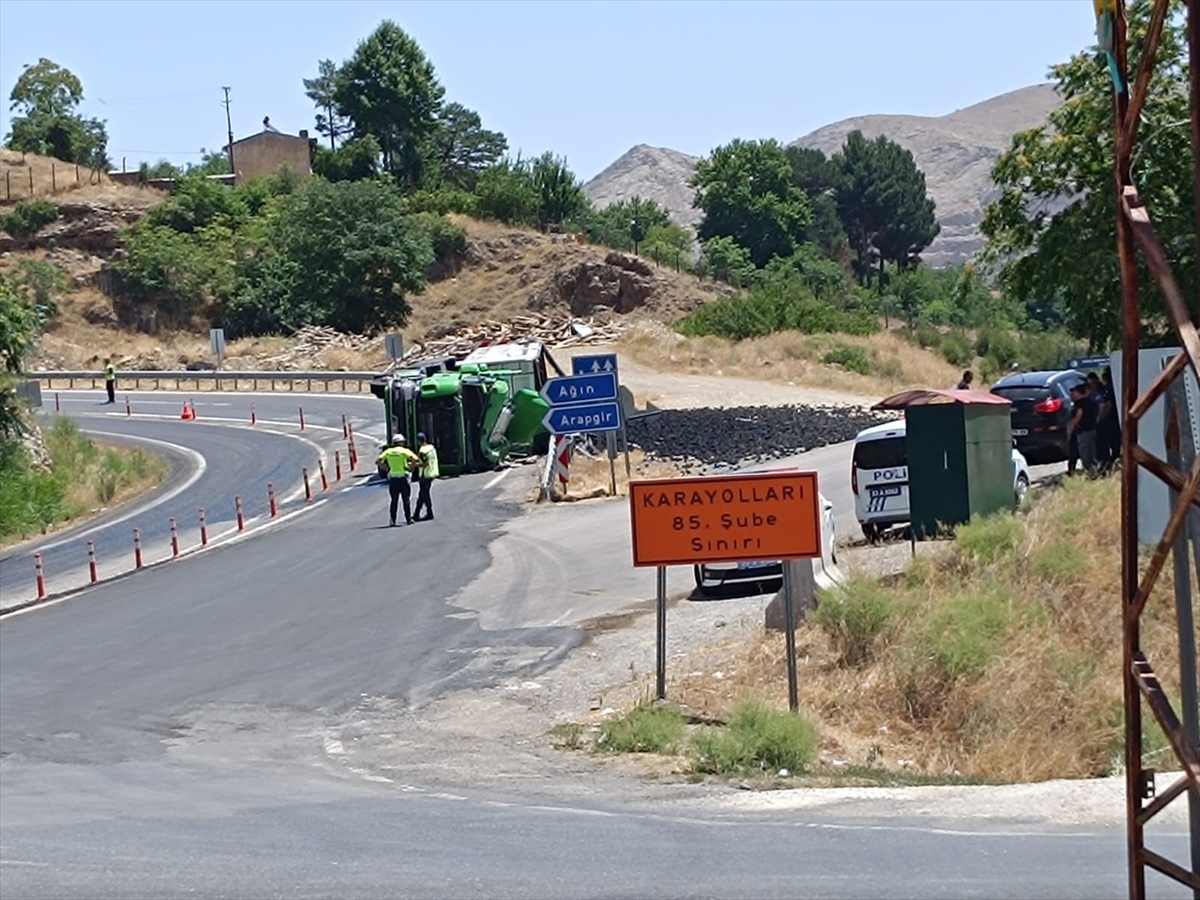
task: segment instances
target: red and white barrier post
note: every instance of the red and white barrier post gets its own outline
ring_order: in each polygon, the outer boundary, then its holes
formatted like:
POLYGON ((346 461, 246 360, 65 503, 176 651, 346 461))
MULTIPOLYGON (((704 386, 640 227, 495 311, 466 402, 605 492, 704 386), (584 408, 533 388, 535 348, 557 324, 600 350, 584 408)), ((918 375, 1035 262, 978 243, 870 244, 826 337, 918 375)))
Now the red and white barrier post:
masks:
POLYGON ((267 487, 270 517, 274 518, 277 514, 277 509, 273 485, 272 483, 268 483, 267 487))
POLYGON ((303 408, 299 406, 299 430, 303 432, 305 429, 305 423, 304 419, 303 408))
POLYGON ((58 392, 55 392, 55 412, 57 413, 61 412, 60 396, 58 392))
POLYGON ((200 537, 202 546, 206 546, 208 542, 208 535, 207 531, 205 510, 202 506, 199 510, 200 537))
POLYGON ((89 563, 89 569, 90 581, 93 585, 98 582, 98 572, 95 554, 94 541, 89 539, 87 542, 89 563))
POLYGON ((127 418, 131 416, 131 410, 130 401, 127 395, 125 401, 125 409, 127 418))
POLYGON ((255 404, 252 401, 251 408, 250 421, 253 426, 257 423, 256 412, 255 404))
POLYGON ((140 528, 134 527, 133 532, 135 563, 135 568, 139 569, 143 568, 143 557, 140 539, 140 528))
POLYGON ((318 463, 319 471, 323 492, 329 490, 329 483, 324 464, 323 458, 319 458, 318 463))
POLYGON ((245 528, 242 505, 242 501, 240 495, 235 495, 235 504, 237 527, 238 532, 244 532, 245 528))
POLYGON ((41 601, 46 599, 46 595, 42 556, 40 552, 35 552, 34 555, 37 595, 37 599, 41 601))
POLYGON ((171 537, 172 553, 172 557, 178 557, 180 553, 180 549, 178 536, 176 519, 172 516, 169 520, 171 537))
POLYGON ((341 482, 342 478, 342 474, 340 450, 335 450, 335 481, 341 482))
POLYGON ((342 420, 343 430, 343 438, 348 440, 350 435, 349 434, 349 428, 346 416, 344 412, 341 416, 342 420))
POLYGON ((307 467, 303 467, 302 471, 306 502, 312 502, 312 494, 308 471, 307 467))

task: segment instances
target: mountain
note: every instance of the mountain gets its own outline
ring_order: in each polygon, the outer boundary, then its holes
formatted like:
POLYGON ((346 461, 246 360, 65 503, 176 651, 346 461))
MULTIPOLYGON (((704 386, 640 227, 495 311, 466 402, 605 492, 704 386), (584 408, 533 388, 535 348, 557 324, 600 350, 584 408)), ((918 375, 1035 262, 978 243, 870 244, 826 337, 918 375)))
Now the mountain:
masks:
MULTIPOLYGON (((990 180, 991 165, 1016 132, 1044 124, 1047 115, 1062 102, 1052 84, 1042 84, 1019 89, 940 117, 897 115, 867 115, 839 121, 797 139, 791 144, 819 149, 829 155, 839 150, 848 134, 857 129, 870 139, 882 134, 912 152, 917 166, 925 173, 928 191, 935 201, 942 232, 922 256, 929 265, 938 266, 966 262, 984 243, 979 231, 984 207, 997 193, 990 180)), ((686 186, 698 158, 669 149, 637 145, 584 185, 584 191, 599 207, 635 195, 650 198, 665 206, 680 224, 695 225, 700 216, 691 206, 693 191, 686 186)))

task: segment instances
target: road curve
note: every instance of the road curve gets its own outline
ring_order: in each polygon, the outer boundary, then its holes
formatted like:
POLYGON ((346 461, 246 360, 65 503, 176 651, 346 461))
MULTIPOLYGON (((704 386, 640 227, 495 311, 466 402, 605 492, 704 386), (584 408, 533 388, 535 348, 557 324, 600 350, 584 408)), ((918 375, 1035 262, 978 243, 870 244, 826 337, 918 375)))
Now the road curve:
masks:
MULTIPOLYGON (((443 480, 434 487, 437 520, 408 527, 385 528, 385 491, 374 485, 354 486, 270 532, 84 591, 75 600, 0 620, 0 876, 8 897, 409 897, 978 896, 1115 897, 1123 894, 1123 836, 1118 829, 1050 829, 1020 821, 972 827, 933 818, 880 822, 839 817, 836 812, 735 813, 705 802, 728 789, 689 785, 634 786, 603 773, 578 772, 568 785, 552 776, 502 789, 440 784, 402 785, 331 762, 364 708, 380 711, 371 721, 408 717, 452 689, 493 686, 502 678, 535 677, 577 646, 583 635, 572 626, 524 627, 521 619, 496 619, 486 631, 479 620, 446 602, 469 584, 479 597, 486 593, 490 544, 514 510, 499 500, 493 474, 443 480)), ((211 460, 235 455, 242 436, 200 426, 217 416, 217 397, 198 423, 169 423, 173 436, 183 428, 215 479, 241 469, 211 460)), ((595 546, 586 533, 560 551, 587 559, 595 546)), ((312 413, 340 433, 340 413, 312 413)), ((245 466, 272 465, 244 449, 245 466)), ((1182 835, 1164 838, 1168 849, 1182 848, 1182 835)), ((1157 896, 1184 896, 1156 883, 1157 896)))

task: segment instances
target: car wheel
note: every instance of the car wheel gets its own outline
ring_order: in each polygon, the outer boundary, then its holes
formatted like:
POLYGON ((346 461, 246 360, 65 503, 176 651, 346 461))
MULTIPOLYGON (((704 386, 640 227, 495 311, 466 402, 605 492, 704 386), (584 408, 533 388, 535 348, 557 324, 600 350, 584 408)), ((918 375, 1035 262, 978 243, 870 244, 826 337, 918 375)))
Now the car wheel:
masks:
POLYGON ((861 523, 862 532, 868 541, 873 544, 878 542, 880 534, 880 529, 878 525, 874 523, 861 523))
POLYGON ((1015 490, 1015 503, 1018 508, 1022 506, 1029 487, 1029 481, 1025 474, 1019 474, 1017 480, 1015 490))
POLYGON ((694 578, 697 588, 703 588, 703 578, 701 568, 700 566, 693 566, 694 578))

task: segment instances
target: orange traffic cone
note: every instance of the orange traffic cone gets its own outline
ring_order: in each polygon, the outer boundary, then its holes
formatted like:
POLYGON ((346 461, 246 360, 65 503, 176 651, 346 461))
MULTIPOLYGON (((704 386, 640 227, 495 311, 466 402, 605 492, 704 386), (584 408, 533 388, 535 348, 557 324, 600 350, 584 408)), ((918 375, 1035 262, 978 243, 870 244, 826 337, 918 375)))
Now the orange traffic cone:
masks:
POLYGON ((190 408, 188 402, 185 401, 182 408, 181 417, 182 420, 190 420, 195 418, 194 410, 190 408))

